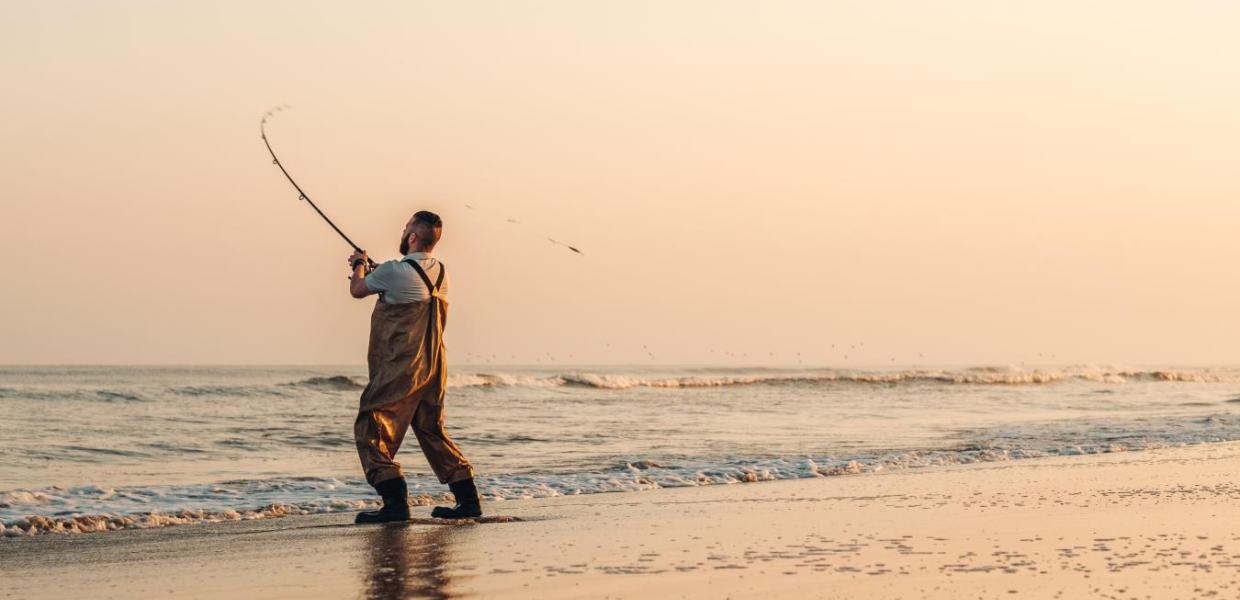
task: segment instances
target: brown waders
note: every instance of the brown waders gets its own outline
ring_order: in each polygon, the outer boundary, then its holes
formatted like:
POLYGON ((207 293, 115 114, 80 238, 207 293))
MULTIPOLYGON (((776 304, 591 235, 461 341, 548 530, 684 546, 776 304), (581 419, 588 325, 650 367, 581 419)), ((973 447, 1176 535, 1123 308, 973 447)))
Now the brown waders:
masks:
POLYGON ((387 497, 384 489, 399 484, 403 504, 404 487, 403 472, 395 457, 407 430, 411 427, 432 469, 441 483, 450 484, 472 479, 472 466, 444 430, 444 400, 447 378, 443 340, 444 318, 444 301, 439 289, 444 277, 443 264, 434 285, 417 261, 404 261, 411 265, 422 279, 431 295, 429 301, 387 305, 380 300, 372 312, 368 356, 369 383, 362 393, 359 414, 355 422, 355 440, 367 481, 387 497))

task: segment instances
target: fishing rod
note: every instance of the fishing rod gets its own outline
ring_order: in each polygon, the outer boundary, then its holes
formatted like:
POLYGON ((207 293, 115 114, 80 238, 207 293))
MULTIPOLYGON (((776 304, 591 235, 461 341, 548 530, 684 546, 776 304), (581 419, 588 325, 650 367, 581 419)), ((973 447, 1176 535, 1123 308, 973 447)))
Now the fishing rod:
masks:
MULTIPOLYGON (((299 200, 306 201, 326 223, 357 252, 365 252, 350 239, 308 196, 297 183, 278 159, 265 133, 265 124, 274 114, 291 108, 286 104, 270 109, 260 121, 260 131, 261 137, 273 160, 273 164, 277 166, 299 194, 299 200)), ((367 256, 366 263, 367 271, 373 270, 377 265, 367 256)), ((355 271, 361 260, 355 261, 352 266, 355 271)))

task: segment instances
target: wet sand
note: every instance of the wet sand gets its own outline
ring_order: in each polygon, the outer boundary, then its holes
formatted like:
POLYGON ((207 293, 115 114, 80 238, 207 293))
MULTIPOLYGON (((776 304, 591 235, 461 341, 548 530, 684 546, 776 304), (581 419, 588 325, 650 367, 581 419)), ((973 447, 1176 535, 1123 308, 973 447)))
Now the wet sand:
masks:
POLYGON ((1240 598, 1240 444, 1218 444, 1145 452, 1021 461, 869 475, 490 503, 489 512, 509 518, 478 524, 440 525, 426 518, 404 525, 354 527, 349 513, 106 533, 0 539, 0 598, 145 598, 174 596, 200 598, 614 597, 1047 598, 1240 598))

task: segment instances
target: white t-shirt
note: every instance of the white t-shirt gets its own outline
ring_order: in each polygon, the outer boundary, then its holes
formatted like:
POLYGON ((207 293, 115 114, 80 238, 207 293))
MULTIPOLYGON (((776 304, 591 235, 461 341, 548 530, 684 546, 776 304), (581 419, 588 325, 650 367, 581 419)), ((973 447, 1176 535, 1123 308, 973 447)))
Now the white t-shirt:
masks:
MULTIPOLYGON (((427 275, 432 284, 436 283, 443 266, 427 252, 413 252, 398 260, 386 261, 365 277, 365 284, 372 292, 383 292, 382 301, 388 304, 401 304, 429 300, 430 293, 422 279, 412 267, 403 260, 415 260, 427 275)), ((446 272, 439 288, 446 301, 449 286, 450 276, 446 272)))

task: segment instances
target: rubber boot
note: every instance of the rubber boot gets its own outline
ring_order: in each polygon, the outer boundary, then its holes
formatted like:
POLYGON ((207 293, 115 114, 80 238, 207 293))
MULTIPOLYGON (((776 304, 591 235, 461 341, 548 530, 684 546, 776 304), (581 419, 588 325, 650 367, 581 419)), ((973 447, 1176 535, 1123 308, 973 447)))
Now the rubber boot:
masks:
POLYGON ((360 512, 355 519, 355 524, 407 521, 410 517, 407 495, 407 485, 404 477, 398 477, 380 482, 374 486, 383 499, 383 507, 378 510, 360 512))
POLYGON ((482 516, 480 500, 474 481, 470 478, 461 481, 450 483, 449 487, 455 497, 456 505, 451 508, 439 506, 433 509, 431 516, 437 518, 452 519, 476 518, 482 516))

